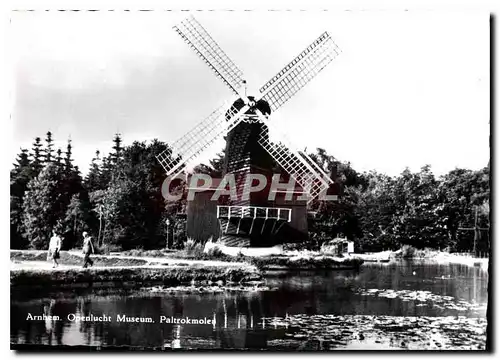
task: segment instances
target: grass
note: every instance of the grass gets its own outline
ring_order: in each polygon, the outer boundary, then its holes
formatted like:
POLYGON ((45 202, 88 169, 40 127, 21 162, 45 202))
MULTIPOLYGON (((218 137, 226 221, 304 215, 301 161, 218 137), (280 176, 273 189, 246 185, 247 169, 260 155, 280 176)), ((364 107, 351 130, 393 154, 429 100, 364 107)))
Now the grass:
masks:
POLYGON ((176 252, 174 250, 164 249, 153 250, 133 249, 135 250, 131 250, 119 252, 120 255, 124 256, 145 257, 167 257, 174 252, 176 252))
MULTIPOLYGON (((123 259, 116 257, 91 257, 94 262, 94 266, 107 266, 111 267, 128 266, 140 266, 148 264, 147 260, 137 259, 123 259)), ((15 251, 11 251, 10 255, 11 261, 17 262, 34 261, 47 261, 47 252, 33 252, 15 251)), ((83 265, 83 256, 74 255, 66 251, 61 251, 58 261, 61 264, 79 266, 83 265)))
POLYGON ((329 257, 300 257, 296 259, 282 256, 268 256, 270 257, 252 258, 250 262, 259 269, 263 270, 278 267, 278 268, 297 269, 327 269, 350 268, 358 268, 362 265, 364 261, 356 258, 339 260, 329 257))
POLYGON ((131 282, 141 286, 147 283, 157 283, 166 286, 177 286, 190 283, 194 281, 220 281, 243 282, 259 280, 261 279, 259 272, 253 269, 241 268, 223 268, 212 266, 193 266, 184 268, 160 267, 150 268, 146 267, 128 268, 121 268, 115 269, 111 268, 89 269, 62 269, 50 271, 44 270, 12 270, 10 275, 11 287, 29 287, 30 290, 41 288, 64 286, 71 286, 77 284, 86 284, 91 285, 95 283, 106 283, 106 286, 113 282, 118 288, 124 284, 131 282))

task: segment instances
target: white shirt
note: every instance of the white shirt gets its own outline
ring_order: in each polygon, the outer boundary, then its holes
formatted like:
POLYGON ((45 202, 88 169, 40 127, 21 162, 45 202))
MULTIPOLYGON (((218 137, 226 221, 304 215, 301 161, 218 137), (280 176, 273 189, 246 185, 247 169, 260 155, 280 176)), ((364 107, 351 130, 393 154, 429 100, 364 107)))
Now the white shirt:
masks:
POLYGON ((60 250, 61 244, 61 240, 59 236, 55 235, 50 240, 49 246, 49 250, 56 250, 56 249, 60 250))

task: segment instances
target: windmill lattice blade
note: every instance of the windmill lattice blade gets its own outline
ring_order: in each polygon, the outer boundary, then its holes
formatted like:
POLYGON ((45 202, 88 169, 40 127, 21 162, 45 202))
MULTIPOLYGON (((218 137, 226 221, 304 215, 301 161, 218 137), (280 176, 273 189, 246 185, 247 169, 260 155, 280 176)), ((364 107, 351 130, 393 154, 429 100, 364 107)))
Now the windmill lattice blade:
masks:
MULTIPOLYGON (((330 184, 334 183, 333 182, 328 174, 305 152, 306 151, 302 152, 297 150, 296 152, 304 158, 304 159, 315 172, 319 174, 330 184)), ((277 130, 277 126, 271 124, 273 128, 273 133, 277 135, 278 134, 281 136, 282 142, 288 145, 292 149, 298 149, 289 139, 287 135, 282 132, 277 130)), ((268 125, 270 124, 267 118, 259 109, 254 110, 260 121, 268 125)))
POLYGON ((263 94, 262 98, 270 104, 272 110, 274 111, 280 107, 311 80, 327 65, 337 56, 340 54, 340 50, 331 38, 327 32, 325 32, 300 54, 286 66, 274 77, 259 90, 263 94))
POLYGON ((156 156, 158 160, 165 170, 168 175, 176 176, 183 171, 187 164, 216 141, 218 138, 232 129, 242 120, 242 115, 247 111, 249 107, 245 106, 239 110, 233 107, 228 111, 228 106, 226 103, 219 107, 206 118, 199 123, 191 130, 178 140, 171 145, 171 149, 166 150, 156 156))
POLYGON ((275 160, 283 169, 294 178, 297 182, 310 196, 308 203, 329 187, 333 182, 322 170, 318 171, 319 168, 316 164, 315 168, 311 163, 315 163, 311 158, 305 159, 301 153, 295 150, 294 146, 284 135, 280 143, 272 143, 266 134, 267 130, 263 129, 259 137, 258 142, 275 160))
POLYGON ((243 85, 243 73, 225 53, 196 19, 192 15, 173 28, 194 50, 202 59, 215 73, 236 95, 239 95, 238 90, 243 85))

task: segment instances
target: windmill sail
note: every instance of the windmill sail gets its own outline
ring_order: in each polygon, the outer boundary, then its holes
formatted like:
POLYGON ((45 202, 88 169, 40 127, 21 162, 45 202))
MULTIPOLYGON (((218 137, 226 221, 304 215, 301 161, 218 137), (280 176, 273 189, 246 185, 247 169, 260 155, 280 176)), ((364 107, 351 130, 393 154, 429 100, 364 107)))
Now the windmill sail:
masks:
POLYGON ((340 50, 331 38, 327 32, 325 32, 278 73, 259 90, 263 94, 262 99, 266 100, 270 105, 273 112, 280 107, 311 80, 327 65, 337 56, 340 54, 340 50))
MULTIPOLYGON (((324 191, 326 191, 333 182, 329 177, 307 154, 305 155, 296 150, 296 148, 284 134, 280 134, 280 142, 272 142, 266 134, 268 129, 264 129, 259 136, 258 142, 274 159, 281 167, 284 170, 293 177, 298 184, 310 195, 308 203, 324 191)), ((272 133, 277 134, 277 130, 275 127, 270 129, 272 133)), ((273 126, 270 122, 266 124, 273 126)))
MULTIPOLYGON (((227 104, 222 105, 179 140, 172 144, 171 148, 156 156, 168 174, 175 176, 183 171, 189 162, 214 143, 216 139, 226 134, 237 126, 246 116, 247 120, 254 121, 251 114, 255 114, 263 123, 273 126, 273 133, 278 133, 274 126, 267 121, 267 112, 265 116, 258 107, 254 105, 254 101, 239 93, 243 83, 242 72, 224 52, 195 18, 192 15, 173 28, 195 51, 202 59, 229 88, 242 99, 245 105, 239 109, 233 106, 227 111, 227 104), (250 114, 243 115, 250 109, 250 114)), ((261 99, 269 104, 270 110, 275 111, 285 103, 338 55, 340 51, 329 35, 325 32, 303 51, 260 89, 262 95, 261 99)), ((279 165, 295 179, 310 196, 309 200, 313 199, 330 186, 333 182, 324 172, 307 154, 299 152, 286 137, 282 135, 280 143, 271 142, 266 134, 268 129, 264 125, 257 141, 274 159, 279 165)))
POLYGON ((241 122, 242 116, 250 107, 245 106, 239 110, 233 107, 227 112, 228 105, 226 103, 219 107, 206 118, 200 122, 191 130, 178 140, 171 145, 171 149, 166 150, 156 156, 158 160, 166 171, 167 175, 175 177, 183 171, 188 163, 199 155, 219 138, 228 132, 241 122))
POLYGON ((238 91, 241 87, 243 83, 243 73, 225 53, 196 19, 192 15, 183 21, 179 25, 174 26, 174 30, 183 38, 215 73, 236 95, 240 95, 238 91))

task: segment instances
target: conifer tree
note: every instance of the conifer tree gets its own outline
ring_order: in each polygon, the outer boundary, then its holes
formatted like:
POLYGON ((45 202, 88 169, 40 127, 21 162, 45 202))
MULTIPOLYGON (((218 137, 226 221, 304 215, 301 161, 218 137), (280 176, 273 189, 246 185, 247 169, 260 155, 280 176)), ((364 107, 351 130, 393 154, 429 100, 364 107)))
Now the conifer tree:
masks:
POLYGON ((32 151, 30 155, 31 159, 33 173, 33 177, 36 177, 39 173, 43 167, 42 151, 42 145, 40 137, 36 137, 32 146, 32 151))
POLYGON ((58 168, 58 169, 62 169, 62 164, 63 166, 62 159, 62 151, 59 147, 58 150, 57 149, 56 154, 55 163, 58 168))
POLYGON ((46 134, 46 140, 45 138, 46 146, 44 151, 45 155, 45 162, 46 164, 51 162, 54 160, 53 157, 53 145, 54 147, 53 141, 52 134, 49 130, 46 134))
POLYGON ((71 139, 68 139, 68 141, 65 154, 64 163, 64 169, 65 175, 67 175, 71 172, 72 168, 72 160, 73 162, 72 155, 72 148, 71 139))
POLYGON ((100 154, 99 150, 96 150, 95 157, 91 161, 89 171, 85 179, 84 183, 87 190, 90 193, 97 190, 106 188, 101 182, 101 170, 99 166, 100 162, 101 162, 100 158, 100 154))
POLYGON ((117 133, 113 139, 114 146, 111 148, 115 151, 110 154, 110 156, 113 164, 116 166, 119 164, 122 156, 122 151, 123 151, 121 135, 117 133))
POLYGON ((23 229, 22 216, 23 197, 26 191, 28 182, 29 182, 32 176, 32 170, 27 149, 21 149, 21 152, 19 153, 13 168, 10 174, 10 225, 10 247, 14 249, 22 249, 27 247, 27 242, 23 235, 24 231, 23 229))

